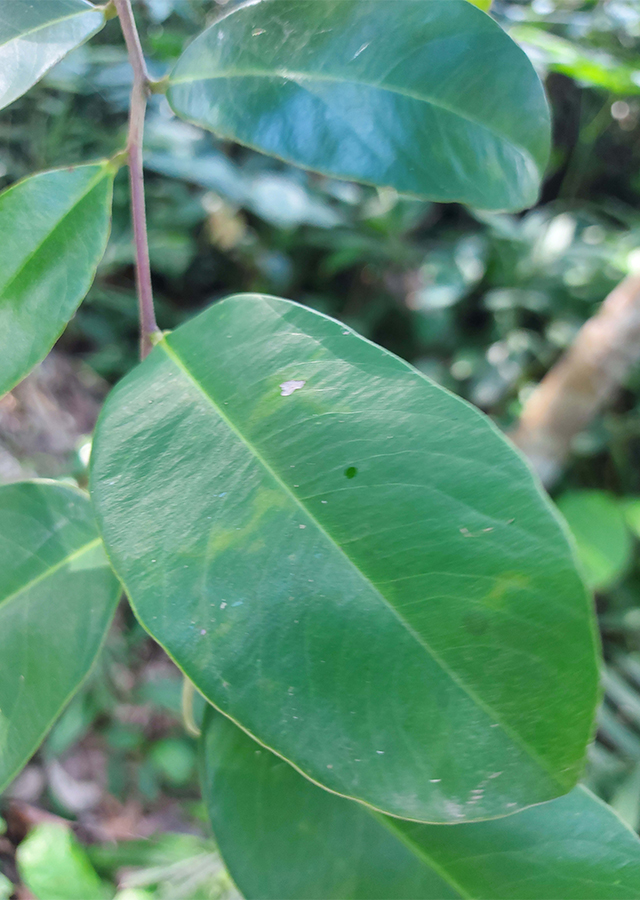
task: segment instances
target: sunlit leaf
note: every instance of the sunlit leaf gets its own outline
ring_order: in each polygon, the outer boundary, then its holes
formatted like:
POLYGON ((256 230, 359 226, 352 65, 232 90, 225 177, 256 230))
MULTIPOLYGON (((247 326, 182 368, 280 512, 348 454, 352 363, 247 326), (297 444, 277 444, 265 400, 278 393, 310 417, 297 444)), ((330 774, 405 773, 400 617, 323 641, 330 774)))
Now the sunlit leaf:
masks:
POLYGON ((454 821, 498 815, 567 792, 576 781, 591 730, 597 687, 591 604, 580 581, 563 530, 523 460, 480 412, 428 381, 414 369, 333 320, 285 300, 245 294, 220 302, 170 334, 108 396, 92 447, 92 495, 108 552, 140 619, 207 698, 319 783, 387 811, 428 821, 454 821))
POLYGON ((70 51, 81 44, 103 27, 105 20, 104 12, 84 0, 10 0, 0 5, 0 108, 5 107, 23 94, 70 51))
POLYGON ((41 173, 21 181, 0 195, 0 396, 7 392, 47 354, 88 291, 105 248, 110 226, 112 185, 115 171, 110 163, 73 167, 41 173))
POLYGON ((89 500, 83 492, 68 486, 51 482, 24 482, 0 487, 0 657, 2 664, 0 683, 0 791, 6 786, 34 752, 52 723, 88 673, 97 655, 114 612, 120 589, 107 561, 97 533, 89 500))
POLYGON ((640 93, 640 64, 634 68, 603 51, 594 49, 588 49, 559 36, 529 25, 519 25, 511 29, 510 33, 513 38, 526 47, 534 58, 539 58, 545 67, 568 75, 580 83, 625 96, 640 93))
POLYGON ((62 823, 46 823, 38 824, 20 845, 17 852, 17 860, 21 878, 35 900, 106 900, 114 894, 100 879, 82 847, 69 828, 62 823))
POLYGON ((526 55, 493 20, 465 0, 265 0, 236 7, 211 26, 188 47, 171 74, 168 98, 176 114, 217 133, 298 165, 342 178, 395 188, 402 192, 444 201, 460 201, 484 208, 519 208, 534 203, 549 151, 549 115, 542 87, 526 55))

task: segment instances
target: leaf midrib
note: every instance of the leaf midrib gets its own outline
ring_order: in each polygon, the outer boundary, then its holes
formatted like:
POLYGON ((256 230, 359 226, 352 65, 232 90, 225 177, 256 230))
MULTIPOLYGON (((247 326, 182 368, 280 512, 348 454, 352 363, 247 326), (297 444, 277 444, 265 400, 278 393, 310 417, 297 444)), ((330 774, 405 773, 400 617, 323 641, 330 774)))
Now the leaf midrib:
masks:
MULTIPOLYGON (((89 184, 86 189, 73 203, 61 217, 57 220, 53 226, 26 257, 4 285, 0 285, 0 301, 6 298, 6 294, 11 287, 19 278, 32 261, 54 235, 63 223, 71 216, 94 189, 107 174, 107 169, 104 165, 89 184)), ((14 187, 19 188, 19 184, 14 187)))
POLYGON ((237 436, 273 479, 314 524, 334 548, 359 575, 406 630, 463 693, 498 724, 506 735, 540 765, 554 783, 566 791, 566 786, 559 780, 549 765, 530 744, 508 725, 504 723, 501 716, 489 705, 476 694, 475 690, 466 685, 459 677, 410 624, 343 549, 271 466, 256 447, 250 442, 194 376, 164 336, 157 345, 174 365, 202 395, 218 415, 237 436))
POLYGON ((352 78, 341 78, 323 73, 310 72, 306 73, 283 69, 272 72, 255 69, 229 70, 211 75, 185 78, 170 78, 170 86, 230 78, 260 77, 269 80, 284 78, 296 83, 308 81, 355 85, 393 94, 418 101, 449 113, 487 132, 502 141, 510 145, 532 161, 539 170, 538 164, 528 149, 513 139, 471 116, 460 111, 447 104, 428 95, 424 95, 389 85, 375 84, 352 78))
POLYGON ((88 13, 101 12, 98 8, 93 7, 88 4, 86 8, 58 18, 50 20, 38 26, 8 38, 8 39, 0 44, 0 48, 7 47, 11 42, 22 40, 26 37, 74 18, 86 15, 88 13))
POLYGON ((69 554, 28 582, 7 596, 0 599, 0 612, 11 602, 18 598, 19 596, 45 580, 90 550, 98 546, 102 543, 101 538, 97 537, 69 554))
MULTIPOLYGON (((366 808, 367 812, 384 828, 389 832, 418 859, 430 868, 448 884, 459 893, 462 900, 474 900, 473 895, 460 885, 445 867, 437 862, 420 846, 398 829, 393 818, 371 808, 366 808)), ((442 827, 452 827, 456 826, 443 825, 442 827)))

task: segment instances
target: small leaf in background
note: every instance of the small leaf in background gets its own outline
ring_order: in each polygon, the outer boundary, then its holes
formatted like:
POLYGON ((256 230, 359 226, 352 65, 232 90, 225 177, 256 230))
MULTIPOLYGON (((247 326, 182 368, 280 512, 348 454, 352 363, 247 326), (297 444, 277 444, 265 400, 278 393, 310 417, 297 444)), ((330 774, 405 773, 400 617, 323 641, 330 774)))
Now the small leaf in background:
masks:
POLYGON ((91 286, 98 264, 104 253, 109 232, 114 169, 109 162, 39 173, 18 183, 0 195, 0 396, 7 392, 33 368, 48 353, 91 286))
POLYGON ((640 898, 640 841, 605 804, 581 786, 564 797, 497 820, 451 826, 426 825, 388 817, 314 786, 285 762, 257 744, 225 717, 209 712, 205 719, 202 741, 202 787, 218 845, 233 880, 248 900, 313 900, 322 896, 323 900, 442 900, 461 897, 481 900, 630 900, 640 898))
POLYGON ((265 0, 232 9, 190 44, 172 71, 168 99, 177 115, 226 137, 300 166, 338 177, 383 186, 434 200, 463 202, 485 209, 518 209, 534 204, 549 152, 549 114, 543 89, 527 56, 491 18, 464 0, 306 0, 265 0))
POLYGON ((627 524, 636 538, 640 539, 640 498, 633 496, 627 496, 622 501, 622 507, 627 524))
POLYGON ((184 833, 156 832, 148 838, 88 845, 87 852, 92 862, 103 877, 108 877, 117 883, 120 889, 114 900, 137 900, 148 897, 157 900, 241 900, 227 873, 212 839, 184 833))
POLYGON ((0 12, 0 109, 5 107, 23 94, 70 51, 81 44, 102 28, 105 22, 104 12, 84 0, 11 0, 2 5, 0 12))
POLYGON ((578 553, 588 585, 595 590, 603 590, 615 584, 624 576, 631 562, 633 546, 620 501, 614 496, 604 491, 578 490, 565 492, 557 500, 557 506, 565 518, 576 541, 578 553))
POLYGON ((481 413, 434 385, 403 361, 363 339, 341 323, 288 301, 257 294, 224 299, 172 333, 107 398, 93 444, 91 470, 92 497, 109 556, 142 623, 211 702, 319 783, 393 813, 429 821, 457 821, 498 815, 565 793, 576 783, 591 730, 598 688, 592 610, 558 519, 521 458, 481 413))
POLYGON ((149 754, 150 759, 166 781, 170 784, 176 786, 182 786, 188 783, 194 773, 195 763, 195 752, 192 742, 183 739, 173 738, 164 738, 154 743, 149 754))
POLYGON ((427 253, 424 264, 417 273, 417 284, 407 301, 410 308, 426 313, 451 307, 467 295, 481 281, 486 269, 486 243, 477 235, 464 236, 454 243, 437 245, 427 253))
POLYGON ((640 64, 635 68, 620 61, 606 52, 586 48, 559 36, 529 25, 519 25, 510 29, 510 35, 519 43, 524 45, 530 53, 533 59, 539 59, 546 68, 566 74, 582 84, 606 90, 624 96, 640 94, 640 64))
POLYGON ((57 716, 84 679, 94 662, 114 613, 120 592, 120 587, 107 561, 95 524, 89 500, 83 492, 65 485, 42 481, 17 483, 0 487, 0 658, 3 664, 3 674, 0 683, 0 790, 4 789, 34 752, 57 716))
POLYGON ((16 854, 19 872, 22 880, 36 900, 105 900, 113 896, 113 891, 103 884, 82 847, 69 828, 62 824, 45 823, 36 826, 19 846, 16 854))

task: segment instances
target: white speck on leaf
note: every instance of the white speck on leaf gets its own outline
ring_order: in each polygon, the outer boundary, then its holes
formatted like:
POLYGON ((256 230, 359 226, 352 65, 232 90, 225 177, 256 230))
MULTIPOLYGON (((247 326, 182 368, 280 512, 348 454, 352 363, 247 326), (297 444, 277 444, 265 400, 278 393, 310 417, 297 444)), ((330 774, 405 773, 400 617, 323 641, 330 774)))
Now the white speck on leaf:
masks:
POLYGON ((207 632, 206 629, 201 629, 200 633, 202 636, 206 635, 207 632))
POLYGON ((352 58, 352 60, 354 60, 365 50, 369 47, 370 43, 371 42, 366 42, 368 43, 363 44, 357 51, 352 58))
POLYGON ((306 382, 301 380, 291 380, 280 384, 281 392, 281 396, 288 396, 292 395, 295 391, 300 389, 304 386, 306 382))
POLYGON ((220 605, 220 609, 225 609, 227 605, 226 601, 222 601, 220 605))
POLYGON ((441 781, 442 780, 438 778, 436 779, 429 779, 430 783, 440 783, 441 781))
POLYGON ((463 809, 461 805, 455 801, 445 801, 445 809, 450 816, 454 818, 459 818, 464 817, 463 809))
POLYGON ((384 753, 385 752, 381 750, 377 750, 376 753, 379 755, 383 755, 384 753))

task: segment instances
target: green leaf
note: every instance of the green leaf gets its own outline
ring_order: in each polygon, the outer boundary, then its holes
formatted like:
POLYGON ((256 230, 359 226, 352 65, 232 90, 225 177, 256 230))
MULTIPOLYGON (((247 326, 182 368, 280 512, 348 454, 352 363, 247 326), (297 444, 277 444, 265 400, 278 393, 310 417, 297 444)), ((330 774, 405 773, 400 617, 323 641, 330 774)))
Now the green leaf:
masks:
POLYGON ((611 587, 623 577, 631 562, 633 546, 620 502, 611 494, 604 491, 577 490, 564 492, 558 499, 557 505, 567 522, 574 536, 587 583, 593 590, 601 590, 611 587))
POLYGON ((16 184, 0 195, 0 397, 8 391, 45 357, 88 291, 105 248, 109 233, 114 169, 109 162, 39 173, 16 184))
POLYGON ((168 99, 176 114, 219 134, 292 163, 333 176, 369 183, 440 201, 457 201, 488 209, 515 209, 534 204, 549 154, 549 115, 543 89, 528 58, 491 18, 465 0, 264 0, 239 6, 213 24, 187 48, 171 74, 168 99))
POLYGON ((19 846, 16 855, 21 878, 35 900, 105 900, 113 895, 113 891, 101 882, 84 849, 75 838, 70 829, 61 824, 44 823, 36 826, 19 846))
POLYGON ((203 797, 208 808, 218 846, 233 879, 245 897, 266 900, 439 900, 470 898, 477 900, 627 900, 640 897, 640 841, 608 807, 582 786, 566 796, 498 820, 452 826, 426 825, 388 817, 321 789, 300 776, 291 766, 261 747, 223 716, 207 715, 201 746, 203 797))
POLYGON ((0 10, 0 109, 5 107, 27 91, 70 51, 81 44, 102 28, 105 22, 104 12, 84 0, 11 0, 3 4, 0 10))
POLYGON ((9 900, 14 893, 14 887, 13 883, 8 880, 1 872, 0 874, 0 900, 9 900))
POLYGON ((622 507, 627 525, 635 536, 640 539, 640 498, 636 496, 632 495, 624 498, 622 502, 622 507))
POLYGON ((65 485, 42 481, 17 483, 0 488, 0 788, 4 789, 37 748, 51 725, 88 673, 99 651, 115 610, 120 589, 106 559, 87 496, 83 492, 65 485))
POLYGON ((211 702, 313 779, 331 789, 408 818, 445 822, 494 816, 567 792, 577 780, 591 728, 598 687, 591 603, 579 579, 563 529, 523 460, 481 413, 435 385, 403 361, 363 339, 340 323, 286 300, 242 294, 215 305, 168 336, 108 395, 92 450, 92 495, 107 551, 142 623, 211 702))

